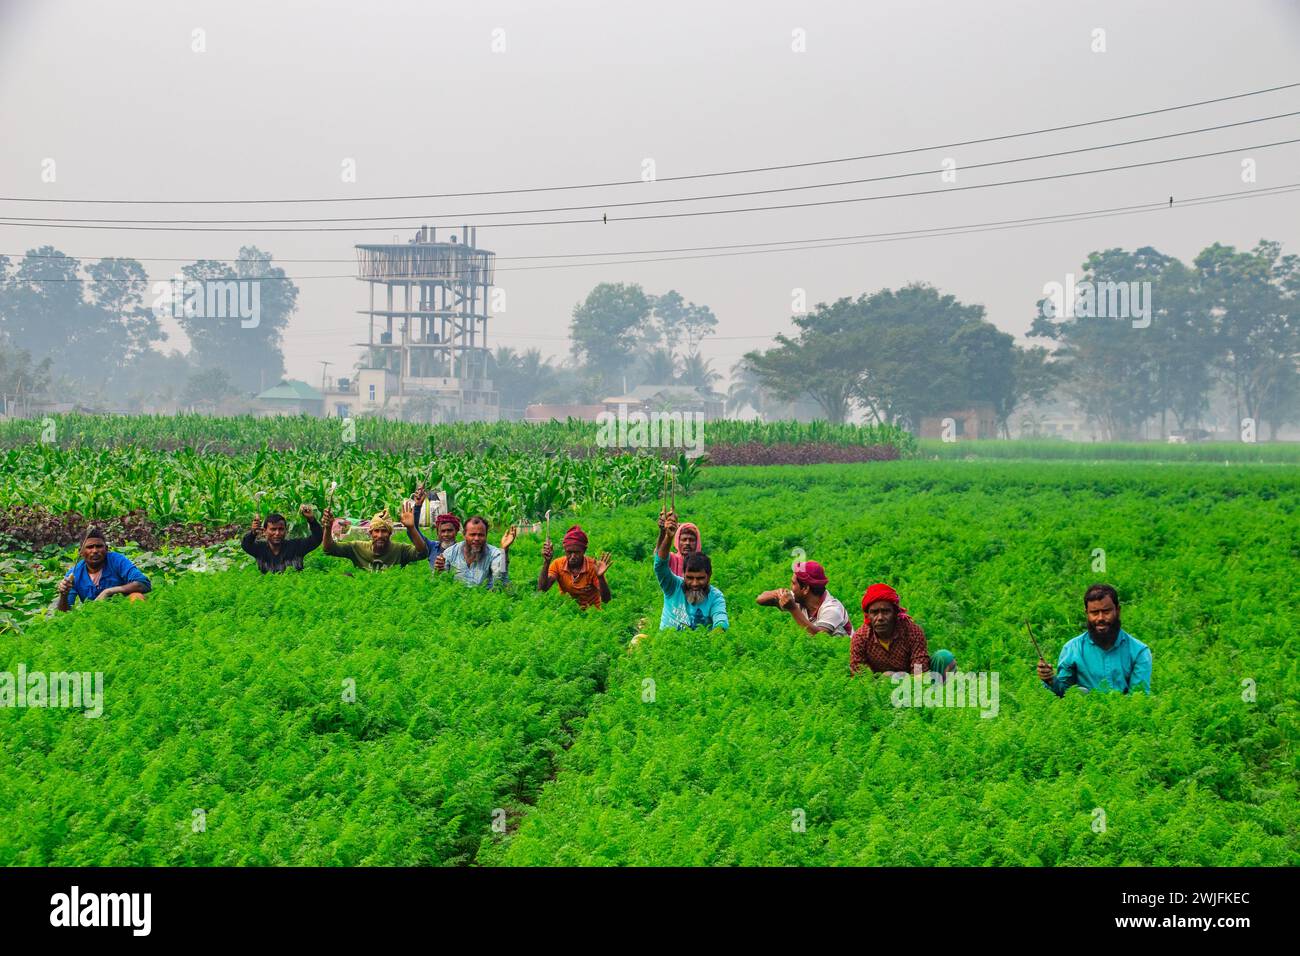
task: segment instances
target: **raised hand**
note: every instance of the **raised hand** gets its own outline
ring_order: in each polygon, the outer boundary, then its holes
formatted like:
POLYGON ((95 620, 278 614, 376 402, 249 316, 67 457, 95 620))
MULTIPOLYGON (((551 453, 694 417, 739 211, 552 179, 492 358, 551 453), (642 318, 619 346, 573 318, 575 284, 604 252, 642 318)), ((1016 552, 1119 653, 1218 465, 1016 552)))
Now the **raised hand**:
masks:
POLYGON ((413 504, 404 501, 400 513, 400 519, 403 526, 409 531, 413 529, 415 525, 413 504))
POLYGON ((311 519, 313 513, 313 506, 309 503, 304 503, 300 506, 299 513, 305 518, 311 519))
POLYGON ((71 590, 73 581, 71 576, 66 576, 60 580, 56 586, 56 590, 60 596, 66 596, 69 592, 71 590))
POLYGON ((251 529, 254 534, 260 534, 262 530, 262 519, 256 515, 251 524, 251 529))
POLYGON ((595 569, 595 573, 597 577, 603 577, 610 566, 612 562, 612 555, 608 552, 603 552, 596 562, 595 569))
POLYGON ((514 542, 517 536, 517 526, 511 525, 503 535, 500 546, 502 550, 508 550, 514 542))
POLYGON ((1051 681, 1055 675, 1054 668, 1044 660, 1040 658, 1037 664, 1037 673, 1039 678, 1044 681, 1051 681))
POLYGON ((553 543, 548 539, 542 546, 542 555, 545 563, 549 564, 553 557, 554 553, 553 543))
POLYGON ((427 496, 426 488, 422 481, 417 487, 414 496, 414 502, 420 504, 424 502, 427 496))
POLYGON ((333 529, 334 515, 330 507, 326 507, 322 513, 321 520, 323 525, 332 532, 333 529))

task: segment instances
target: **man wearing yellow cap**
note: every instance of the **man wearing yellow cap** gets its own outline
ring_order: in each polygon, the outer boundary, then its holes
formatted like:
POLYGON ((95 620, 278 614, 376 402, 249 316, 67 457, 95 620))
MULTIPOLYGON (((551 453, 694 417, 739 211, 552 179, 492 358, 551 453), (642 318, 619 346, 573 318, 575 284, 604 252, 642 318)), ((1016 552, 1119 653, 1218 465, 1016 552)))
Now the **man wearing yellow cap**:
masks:
POLYGON ((407 503, 402 508, 401 521, 412 543, 391 541, 394 528, 386 508, 372 518, 369 526, 370 542, 334 542, 333 537, 333 513, 327 509, 322 516, 323 534, 323 552, 328 555, 349 558, 358 569, 379 570, 396 565, 401 566, 423 559, 427 554, 427 546, 416 528, 413 508, 407 503))

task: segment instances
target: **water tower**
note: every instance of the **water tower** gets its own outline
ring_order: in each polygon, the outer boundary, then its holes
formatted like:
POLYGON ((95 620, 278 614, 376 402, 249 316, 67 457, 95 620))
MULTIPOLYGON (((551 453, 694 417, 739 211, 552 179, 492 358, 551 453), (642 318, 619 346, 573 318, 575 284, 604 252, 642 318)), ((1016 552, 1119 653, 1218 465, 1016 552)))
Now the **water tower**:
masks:
POLYGON ((369 284, 369 308, 358 312, 369 317, 369 335, 366 343, 368 368, 386 370, 391 387, 385 390, 399 409, 417 403, 423 410, 431 398, 433 421, 498 420, 500 400, 488 376, 488 293, 494 282, 495 253, 476 247, 476 227, 449 231, 446 242, 437 241, 437 229, 422 225, 406 243, 357 244, 358 279, 369 284))

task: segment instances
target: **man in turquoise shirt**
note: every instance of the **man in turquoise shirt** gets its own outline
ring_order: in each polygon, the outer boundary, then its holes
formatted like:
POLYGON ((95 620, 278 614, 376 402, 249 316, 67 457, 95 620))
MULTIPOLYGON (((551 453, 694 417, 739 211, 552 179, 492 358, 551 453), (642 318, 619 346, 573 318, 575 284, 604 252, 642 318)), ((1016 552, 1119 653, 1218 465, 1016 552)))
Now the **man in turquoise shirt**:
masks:
POLYGON ((1087 618, 1087 630, 1066 643, 1061 652, 1056 669, 1040 658, 1037 667, 1038 675, 1045 685, 1060 697, 1066 690, 1076 684, 1086 691, 1102 688, 1104 682, 1108 687, 1126 693, 1136 688, 1151 693, 1152 655, 1150 648, 1122 629, 1118 593, 1109 584, 1095 584, 1085 591, 1084 601, 1087 618))
POLYGON ((669 562, 669 549, 677 530, 678 523, 675 513, 670 511, 660 517, 660 530, 653 563, 656 578, 664 594, 664 602, 660 625, 661 629, 693 629, 697 627, 727 629, 729 625, 724 596, 719 589, 711 585, 711 564, 704 552, 696 551, 687 555, 683 565, 683 576, 679 577, 672 572, 669 562))

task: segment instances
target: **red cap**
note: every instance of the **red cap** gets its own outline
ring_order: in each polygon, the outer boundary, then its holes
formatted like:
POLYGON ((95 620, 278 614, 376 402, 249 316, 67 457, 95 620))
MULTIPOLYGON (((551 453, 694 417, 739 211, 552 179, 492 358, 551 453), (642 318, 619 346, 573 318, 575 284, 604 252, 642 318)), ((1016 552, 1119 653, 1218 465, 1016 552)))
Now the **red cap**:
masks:
POLYGON ((823 567, 816 561, 804 561, 796 563, 794 576, 797 581, 806 586, 825 586, 828 580, 823 567))
POLYGON ((871 585, 866 591, 862 600, 862 610, 866 611, 869 606, 876 601, 886 600, 898 607, 900 600, 897 591, 888 585, 881 583, 871 585))

